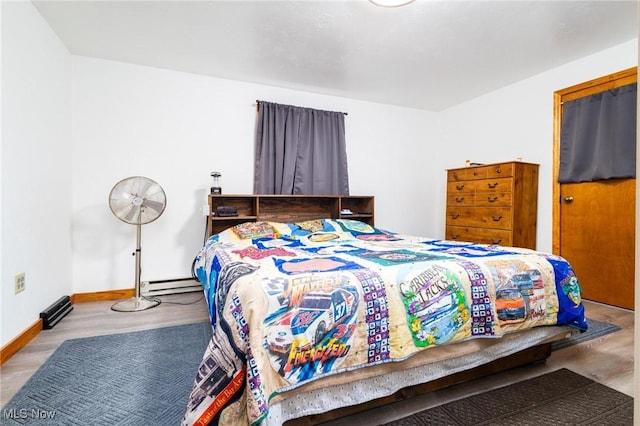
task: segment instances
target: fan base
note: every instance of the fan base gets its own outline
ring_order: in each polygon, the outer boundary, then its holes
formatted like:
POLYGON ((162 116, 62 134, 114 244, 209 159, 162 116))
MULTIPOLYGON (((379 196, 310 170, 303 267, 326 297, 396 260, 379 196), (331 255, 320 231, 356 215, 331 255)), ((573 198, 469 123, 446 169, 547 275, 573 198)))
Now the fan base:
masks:
POLYGON ((115 303, 111 308, 112 310, 122 312, 131 312, 140 311, 152 308, 159 305, 160 303, 159 301, 151 300, 138 297, 136 297, 129 299, 125 300, 115 303))

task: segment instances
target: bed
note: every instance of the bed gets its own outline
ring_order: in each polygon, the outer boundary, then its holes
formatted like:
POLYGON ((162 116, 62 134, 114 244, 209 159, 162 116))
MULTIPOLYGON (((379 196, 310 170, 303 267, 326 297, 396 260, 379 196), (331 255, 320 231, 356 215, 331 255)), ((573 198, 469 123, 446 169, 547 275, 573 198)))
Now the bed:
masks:
POLYGON ((387 402, 475 376, 469 372, 483 371, 487 373, 549 356, 549 343, 587 328, 579 283, 570 265, 558 256, 520 248, 458 242, 398 234, 373 227, 367 223, 345 219, 321 219, 295 223, 258 221, 239 224, 209 238, 195 260, 195 271, 204 288, 214 334, 198 369, 182 424, 277 425, 288 423, 310 424, 332 418, 326 413, 346 413, 367 407, 373 402, 387 402))

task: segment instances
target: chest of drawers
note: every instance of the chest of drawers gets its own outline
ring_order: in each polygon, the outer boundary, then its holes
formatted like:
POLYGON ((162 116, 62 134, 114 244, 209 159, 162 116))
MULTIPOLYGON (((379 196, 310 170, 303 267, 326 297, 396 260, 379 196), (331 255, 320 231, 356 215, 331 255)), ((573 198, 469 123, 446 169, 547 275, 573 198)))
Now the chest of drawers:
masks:
POLYGON ((446 230, 445 238, 449 240, 468 241, 480 243, 522 247, 536 249, 536 232, 539 165, 525 162, 515 161, 451 169, 447 170, 446 230))

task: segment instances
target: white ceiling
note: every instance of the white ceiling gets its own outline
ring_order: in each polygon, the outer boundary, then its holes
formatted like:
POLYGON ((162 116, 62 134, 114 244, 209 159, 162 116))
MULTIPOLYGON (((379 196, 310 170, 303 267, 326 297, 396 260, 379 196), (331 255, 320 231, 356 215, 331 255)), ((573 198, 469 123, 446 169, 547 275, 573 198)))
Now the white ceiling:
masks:
POLYGON ((365 0, 349 1, 64 1, 41 0, 33 3, 73 54, 95 57, 193 73, 435 111, 440 110, 566 63, 638 37, 637 1, 442 1, 418 0, 401 8, 381 8, 365 0))

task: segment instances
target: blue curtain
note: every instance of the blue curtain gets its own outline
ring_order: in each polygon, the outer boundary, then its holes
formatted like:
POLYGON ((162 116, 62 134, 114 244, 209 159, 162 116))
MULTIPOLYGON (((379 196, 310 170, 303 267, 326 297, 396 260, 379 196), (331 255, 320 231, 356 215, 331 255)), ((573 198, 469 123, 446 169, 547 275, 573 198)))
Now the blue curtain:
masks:
POLYGON ((561 130, 559 176, 557 180, 561 183, 582 182, 620 178, 635 178, 636 166, 636 137, 637 83, 627 85, 563 103, 561 130))
POLYGON ((258 115, 256 129, 254 194, 270 194, 349 195, 348 172, 346 150, 344 113, 319 110, 294 106, 258 101, 258 115))

